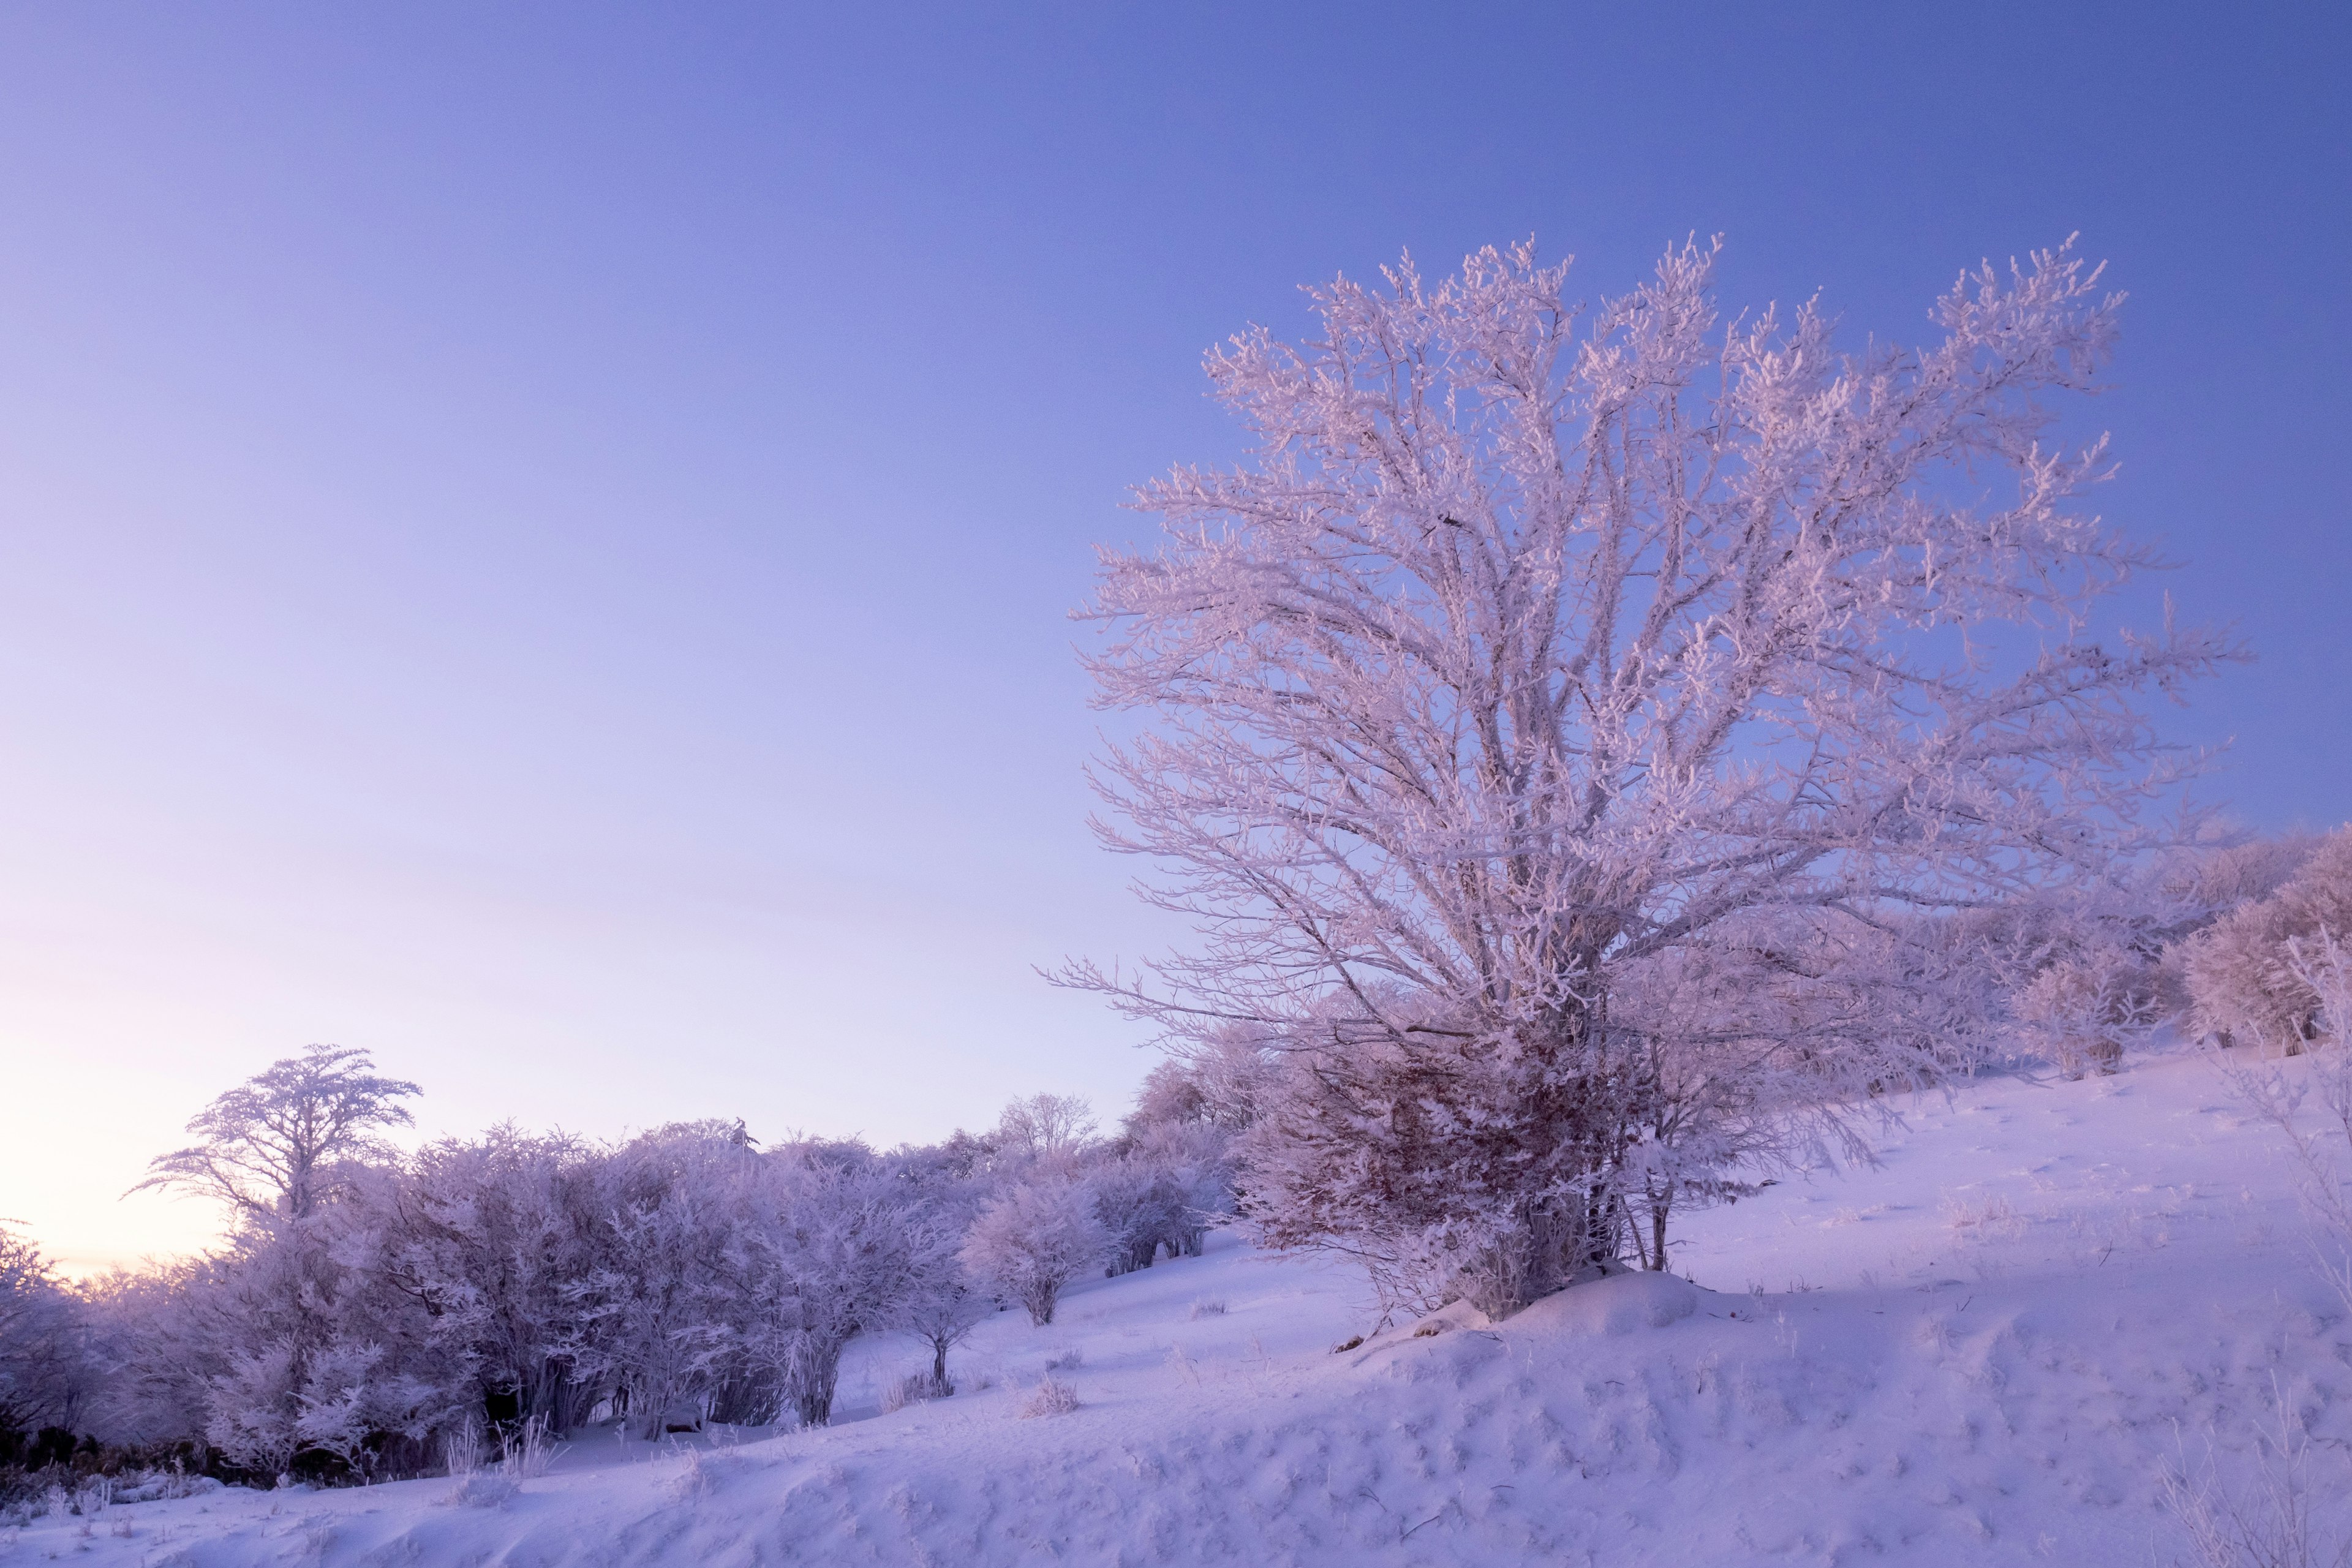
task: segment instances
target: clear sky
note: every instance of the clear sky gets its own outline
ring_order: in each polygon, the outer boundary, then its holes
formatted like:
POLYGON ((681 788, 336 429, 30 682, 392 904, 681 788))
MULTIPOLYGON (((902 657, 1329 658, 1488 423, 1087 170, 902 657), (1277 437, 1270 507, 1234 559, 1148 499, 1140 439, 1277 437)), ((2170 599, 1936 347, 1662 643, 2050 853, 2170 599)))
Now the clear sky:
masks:
POLYGON ((1033 966, 1164 943, 1083 828, 1096 721, 1070 653, 1096 544, 1137 537, 1124 489, 1177 460, 1231 459, 1237 436, 1202 395, 1201 352, 1251 320, 1302 330, 1298 283, 1533 235, 1593 294, 1621 289, 1685 233, 1724 233, 1727 305, 1822 293, 1855 334, 1925 335, 1925 307, 1962 265, 2081 236, 2132 298, 2116 391, 2095 411, 2126 465, 2105 510, 2187 563, 2166 582, 2189 616, 2236 622, 2262 658, 2163 722, 2184 741, 2235 742, 2211 789, 2254 826, 2328 825, 2352 815, 2345 380, 2352 192, 2347 12, 2330 5, 16 5, 0 18, 0 1200, 72 1265, 197 1244, 214 1217, 192 1204, 117 1196, 211 1094, 313 1039, 361 1046, 425 1087, 422 1129, 466 1132, 503 1118, 604 1135, 693 1114, 893 1142, 984 1122, 1014 1092, 1083 1092, 1115 1111, 1150 1061, 1098 1004, 1047 988, 1033 966))

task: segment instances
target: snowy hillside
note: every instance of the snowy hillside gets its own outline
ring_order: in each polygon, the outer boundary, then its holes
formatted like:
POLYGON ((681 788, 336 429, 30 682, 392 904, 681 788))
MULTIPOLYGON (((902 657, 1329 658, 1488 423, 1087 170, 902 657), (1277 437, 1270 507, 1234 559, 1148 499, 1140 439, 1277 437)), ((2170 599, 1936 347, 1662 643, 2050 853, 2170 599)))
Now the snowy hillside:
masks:
POLYGON ((2346 1331, 2336 1302, 2309 1261, 2287 1168, 2272 1134, 2237 1110, 2209 1063, 2190 1055, 2146 1061, 2113 1079, 2038 1085, 2003 1079, 1917 1104, 1878 1172, 1821 1175, 1687 1221, 1679 1268, 1705 1289, 1645 1276, 1575 1288, 1490 1329, 1469 1317, 1422 1336, 1402 1324, 1341 1354, 1331 1346, 1370 1327, 1366 1293, 1348 1270, 1213 1238, 1207 1256, 1073 1289, 1050 1329, 1000 1313, 957 1358, 958 1396, 882 1415, 877 1392, 926 1354, 904 1340, 856 1345, 835 1426, 779 1436, 719 1434, 657 1446, 580 1435, 548 1475, 456 1503, 446 1478, 333 1492, 223 1492, 39 1521, 0 1542, 0 1563, 421 1564, 846 1563, 2170 1563, 2180 1546, 2158 1488, 2176 1455, 2238 1478, 2276 1390, 2313 1436, 2312 1472, 2327 1523, 2347 1489, 2346 1331), (1077 1394, 1076 1412, 1025 1419, 1021 1412, 1048 1372, 1077 1394))

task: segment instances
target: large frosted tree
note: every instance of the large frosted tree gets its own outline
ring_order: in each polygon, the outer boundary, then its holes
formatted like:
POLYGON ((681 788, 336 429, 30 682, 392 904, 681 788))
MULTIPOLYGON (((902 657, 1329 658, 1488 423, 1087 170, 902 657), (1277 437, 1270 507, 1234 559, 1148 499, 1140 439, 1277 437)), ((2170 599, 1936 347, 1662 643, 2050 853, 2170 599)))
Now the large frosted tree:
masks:
POLYGON ((1714 248, 1674 248, 1646 284, 1582 316, 1530 247, 1481 252, 1433 286, 1405 263, 1375 287, 1343 280, 1310 291, 1322 330, 1297 346, 1254 329, 1209 356, 1215 393, 1251 431, 1255 456, 1234 471, 1179 469, 1139 497, 1166 524, 1157 551, 1107 555, 1093 615, 1108 639, 1089 658, 1101 705, 1148 720, 1100 768, 1113 846, 1151 858, 1146 897, 1196 921, 1199 946, 1134 973, 1073 972, 1186 1043, 1265 1042, 1281 1063, 1246 1140, 1248 1205, 1274 1241, 1337 1247, 1506 1311, 1616 1251, 1646 1208, 1662 1261, 1666 1206, 1708 1194, 1797 1125, 1836 1125, 1839 1099, 1924 1078, 1967 1006, 1967 965, 1934 938, 1939 914, 2105 873, 2135 842, 2133 810, 2171 771, 2136 702, 2201 674, 2230 650, 2205 633, 2103 638, 2095 608, 2150 557, 2077 504, 2109 468, 2103 449, 2053 447, 2053 397, 2090 391, 2111 349, 2117 302, 2066 249, 1969 274, 1933 308, 1939 342, 1842 353, 1816 307, 1721 320, 1709 294, 1714 248))

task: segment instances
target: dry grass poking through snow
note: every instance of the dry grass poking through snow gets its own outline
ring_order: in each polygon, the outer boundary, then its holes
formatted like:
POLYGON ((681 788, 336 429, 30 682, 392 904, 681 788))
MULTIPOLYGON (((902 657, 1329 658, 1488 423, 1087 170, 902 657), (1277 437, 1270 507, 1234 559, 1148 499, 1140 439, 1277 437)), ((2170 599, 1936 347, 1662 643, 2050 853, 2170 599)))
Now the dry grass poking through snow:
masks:
POLYGON ((1039 1384, 1021 1407, 1020 1414, 1024 1419, 1069 1415, 1081 1407, 1073 1387, 1049 1375, 1039 1384))

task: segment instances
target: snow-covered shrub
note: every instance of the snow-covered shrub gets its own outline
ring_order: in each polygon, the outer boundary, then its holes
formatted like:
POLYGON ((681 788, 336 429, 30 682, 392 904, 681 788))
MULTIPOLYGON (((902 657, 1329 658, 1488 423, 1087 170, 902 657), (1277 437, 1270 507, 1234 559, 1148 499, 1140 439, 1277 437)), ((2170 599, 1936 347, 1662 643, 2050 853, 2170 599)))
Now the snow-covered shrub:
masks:
POLYGON ((474 1472, 459 1477, 442 1500, 448 1506, 484 1509, 503 1508, 520 1490, 517 1482, 503 1471, 488 1470, 474 1472))
POLYGON ((503 1473, 517 1480, 536 1479, 545 1475, 564 1447, 553 1440, 549 1416, 535 1414, 499 1434, 500 1465, 503 1473))
POLYGON ((2290 878, 2269 896, 2235 908, 2187 943, 2183 958, 2197 1027, 2231 1043, 2294 1053, 2317 1037, 2325 1026, 2318 992, 2298 966, 2298 954, 2317 952, 2323 935, 2352 940, 2352 826, 2327 835, 2290 878))
POLYGON ((2294 979, 2312 994, 2318 1031, 2331 1044, 2299 1083, 2291 1083, 2274 1065, 2245 1063, 2224 1069, 2238 1097, 2272 1125, 2294 1154, 2301 1205, 2313 1228, 2311 1240, 2316 1259, 2347 1312, 2352 1312, 2352 1182, 2347 1182, 2343 1156, 2352 1146, 2352 944, 2324 931, 2311 949, 2297 942, 2290 964, 2294 979), (2316 1098, 2320 1113, 2315 1119, 2299 1115, 2307 1098, 2316 1098))
POLYGON ((1017 1183, 981 1210, 960 1252, 964 1266, 973 1277, 1026 1308, 1034 1325, 1050 1325, 1063 1287, 1103 1258, 1111 1243, 1094 1210, 1090 1194, 1077 1183, 1050 1178, 1017 1183))
POLYGON ((2258 1462, 2248 1483, 2234 1488, 2221 1476, 2212 1433, 2208 1430, 2202 1462, 2192 1468, 2183 1447, 2160 1475, 2158 1497, 2180 1530, 2192 1553, 2188 1568, 2321 1568, 2352 1562, 2352 1540, 2332 1540, 2313 1520, 2315 1497, 2326 1489, 2309 1474, 2309 1432, 2274 1386, 2274 1417, 2253 1435, 2258 1462))
POLYGON ((2144 1039, 2162 1020, 2157 965, 2143 957, 2117 945, 2088 947, 2053 961, 2023 986, 2013 1006, 2021 1028, 2069 1078, 2079 1079, 2089 1069, 2112 1074, 2129 1047, 2144 1039))
POLYGON ((448 1477, 460 1479, 480 1469, 484 1447, 483 1432, 478 1420, 469 1412, 445 1426, 441 1435, 443 1468, 448 1477))

